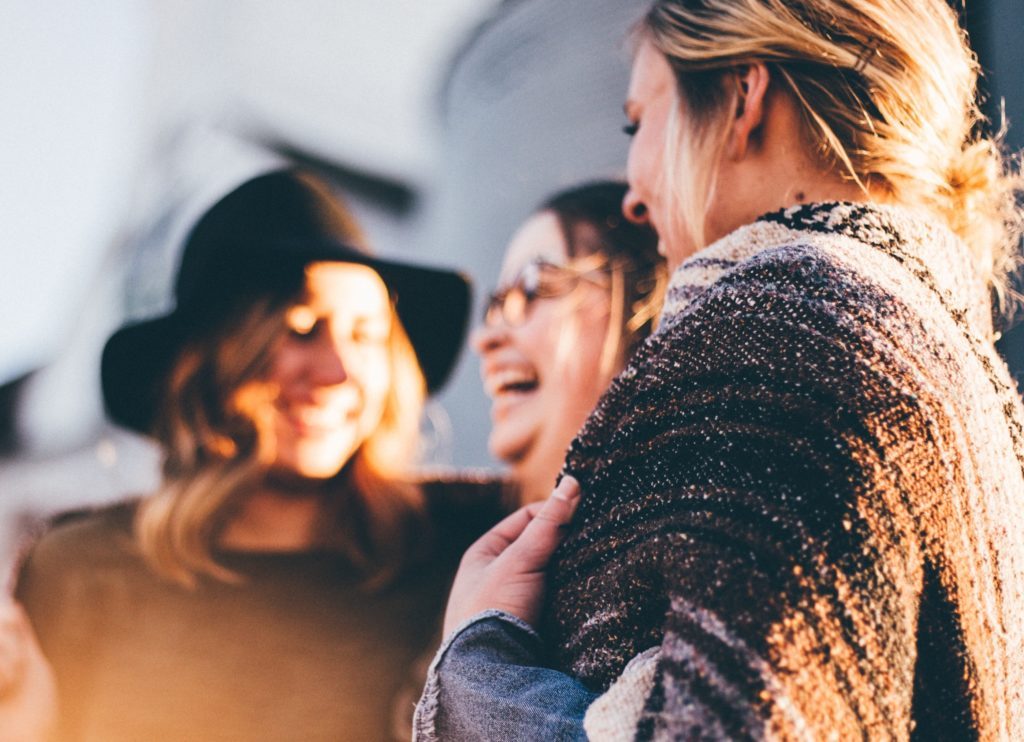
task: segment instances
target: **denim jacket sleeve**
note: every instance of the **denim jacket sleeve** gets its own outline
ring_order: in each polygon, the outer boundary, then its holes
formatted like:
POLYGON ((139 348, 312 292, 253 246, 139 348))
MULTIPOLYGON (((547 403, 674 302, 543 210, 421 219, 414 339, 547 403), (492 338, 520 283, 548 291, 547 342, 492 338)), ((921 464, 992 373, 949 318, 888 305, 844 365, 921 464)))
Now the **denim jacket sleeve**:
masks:
POLYGON ((414 742, 477 742, 481 740, 511 740, 542 739, 546 742, 566 742, 586 739, 583 729, 583 719, 588 707, 597 695, 571 677, 541 665, 542 643, 536 632, 522 620, 501 611, 489 610, 474 616, 448 636, 433 660, 424 690, 415 712, 414 742))

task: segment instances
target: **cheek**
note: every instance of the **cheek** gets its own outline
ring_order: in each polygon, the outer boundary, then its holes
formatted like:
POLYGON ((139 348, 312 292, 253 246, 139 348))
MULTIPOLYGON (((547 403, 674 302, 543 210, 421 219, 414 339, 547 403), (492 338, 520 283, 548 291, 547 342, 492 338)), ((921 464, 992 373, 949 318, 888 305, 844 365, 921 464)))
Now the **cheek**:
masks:
POLYGON ((280 396, 286 400, 305 400, 325 386, 329 379, 333 379, 333 371, 328 372, 329 376, 325 376, 324 363, 325 349, 314 344, 318 341, 302 340, 286 337, 270 354, 265 373, 262 378, 275 386, 280 396))
POLYGON ((301 352, 291 348, 287 344, 272 353, 270 362, 267 369, 266 380, 284 386, 298 378, 302 367, 303 357, 301 352))
POLYGON ((560 385, 559 393, 565 397, 565 402, 573 406, 590 405, 595 397, 594 389, 602 390, 607 376, 601 367, 608 326, 608 306, 602 301, 581 305, 570 315, 564 318, 552 343, 555 350, 551 355, 556 378, 560 385))
POLYGON ((515 343, 531 361, 543 378, 560 379, 573 353, 572 347, 578 335, 576 318, 557 299, 546 306, 538 306, 528 322, 516 330, 515 343))
POLYGON ((647 194, 646 183, 642 161, 643 153, 639 134, 637 134, 632 141, 629 150, 627 162, 627 178, 630 188, 634 190, 642 199, 646 199, 647 194))
POLYGON ((567 373, 571 375, 578 389, 589 389, 601 386, 606 375, 602 368, 602 357, 606 341, 608 324, 607 313, 599 314, 592 313, 577 318, 576 337, 573 345, 574 351, 567 363, 567 373))
POLYGON ((393 381, 390 360, 385 350, 381 352, 369 354, 366 358, 362 359, 358 369, 359 381, 363 397, 365 412, 374 415, 379 415, 383 408, 391 385, 393 381))
POLYGON ((643 127, 635 136, 630 150, 628 162, 628 174, 631 184, 643 193, 648 199, 654 192, 654 185, 659 168, 657 167, 659 160, 655 146, 655 133, 652 127, 643 127))

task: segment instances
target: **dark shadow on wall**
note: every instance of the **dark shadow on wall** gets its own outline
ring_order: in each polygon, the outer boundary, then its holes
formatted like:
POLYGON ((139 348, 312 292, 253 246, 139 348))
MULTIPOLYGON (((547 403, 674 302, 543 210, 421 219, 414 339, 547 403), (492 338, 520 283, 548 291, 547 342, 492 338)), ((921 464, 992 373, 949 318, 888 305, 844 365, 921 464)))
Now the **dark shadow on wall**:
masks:
POLYGON ((349 197, 358 197, 376 204, 396 217, 407 217, 417 206, 417 193, 406 184, 336 164, 326 160, 313 153, 288 142, 278 141, 264 142, 268 148, 295 164, 318 174, 336 186, 341 192, 349 197))

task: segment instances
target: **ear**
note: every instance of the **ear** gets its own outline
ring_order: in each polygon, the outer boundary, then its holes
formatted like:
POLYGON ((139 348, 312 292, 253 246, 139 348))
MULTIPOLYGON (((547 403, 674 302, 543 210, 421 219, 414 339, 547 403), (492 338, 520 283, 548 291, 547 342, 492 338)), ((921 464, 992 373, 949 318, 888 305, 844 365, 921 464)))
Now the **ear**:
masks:
POLYGON ((766 99, 770 78, 769 72, 764 62, 755 62, 738 69, 732 79, 737 88, 736 109, 729 140, 728 155, 735 160, 743 159, 764 120, 766 99))

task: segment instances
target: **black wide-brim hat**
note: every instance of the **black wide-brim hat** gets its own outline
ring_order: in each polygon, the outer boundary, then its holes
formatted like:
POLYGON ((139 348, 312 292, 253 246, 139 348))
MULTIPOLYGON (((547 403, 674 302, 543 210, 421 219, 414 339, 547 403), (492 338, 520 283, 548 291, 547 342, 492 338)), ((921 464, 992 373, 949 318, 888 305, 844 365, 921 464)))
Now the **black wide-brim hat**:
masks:
POLYGON ((181 350, 192 339, 212 331, 256 298, 269 296, 284 301, 295 297, 304 285, 307 264, 328 261, 364 264, 378 273, 388 288, 398 316, 412 344, 430 393, 444 385, 456 362, 465 337, 471 301, 470 281, 459 272, 380 259, 352 243, 354 235, 344 233, 350 221, 324 184, 304 172, 288 168, 251 179, 213 205, 198 221, 186 241, 175 286, 175 308, 168 314, 125 326, 109 337, 101 356, 101 384, 107 412, 116 423, 143 433, 151 433, 168 376, 181 350))

